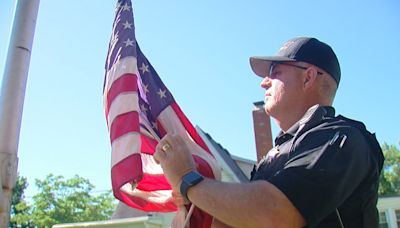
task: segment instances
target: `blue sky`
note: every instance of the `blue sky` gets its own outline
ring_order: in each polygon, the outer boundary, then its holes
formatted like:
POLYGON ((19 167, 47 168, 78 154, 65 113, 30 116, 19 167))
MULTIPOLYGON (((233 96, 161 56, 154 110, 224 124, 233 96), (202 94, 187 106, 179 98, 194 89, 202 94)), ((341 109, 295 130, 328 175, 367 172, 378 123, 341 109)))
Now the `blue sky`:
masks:
MULTIPOLYGON (((260 80, 252 72, 247 61, 250 55, 274 55, 284 41, 297 36, 314 36, 329 44, 334 48, 341 64, 342 72, 341 84, 334 105, 338 113, 364 122, 371 131, 376 132, 379 142, 399 145, 400 135, 398 114, 400 110, 399 93, 400 13, 400 2, 395 0, 376 1, 364 0, 344 1, 299 1, 295 0, 271 1, 260 0, 246 1, 187 1, 181 0, 159 1, 141 1, 133 2, 135 15, 136 35, 141 48, 192 123, 199 126, 234 155, 255 160, 255 149, 251 110, 255 101, 262 100, 264 92, 259 86, 260 80)), ((18 153, 20 174, 27 177, 30 185, 26 195, 31 197, 35 192, 34 179, 42 179, 49 173, 71 177, 76 174, 89 179, 95 185, 97 190, 111 189, 110 174, 110 147, 102 103, 102 91, 105 59, 114 15, 114 1, 77 0, 67 1, 42 0, 40 4, 26 93, 18 153)), ((0 79, 3 75, 11 29, 15 1, 0 1, 0 79)), ((278 130, 274 124, 273 129, 275 136, 278 130)))

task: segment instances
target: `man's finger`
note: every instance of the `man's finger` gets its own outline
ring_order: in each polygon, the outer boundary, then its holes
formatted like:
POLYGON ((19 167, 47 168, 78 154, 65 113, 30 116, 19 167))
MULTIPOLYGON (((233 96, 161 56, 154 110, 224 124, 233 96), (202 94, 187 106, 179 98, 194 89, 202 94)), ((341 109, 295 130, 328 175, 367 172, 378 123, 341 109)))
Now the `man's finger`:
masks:
POLYGON ((158 164, 164 160, 166 156, 166 154, 161 148, 157 146, 156 149, 155 154, 154 152, 153 156, 155 160, 158 164))

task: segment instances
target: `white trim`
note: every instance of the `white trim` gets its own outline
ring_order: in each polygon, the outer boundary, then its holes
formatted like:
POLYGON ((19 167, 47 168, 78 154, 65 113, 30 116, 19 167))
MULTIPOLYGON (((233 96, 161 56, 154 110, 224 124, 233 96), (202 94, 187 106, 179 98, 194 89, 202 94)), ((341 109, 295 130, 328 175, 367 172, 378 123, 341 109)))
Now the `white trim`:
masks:
POLYGON ((256 161, 240 157, 234 155, 230 155, 233 160, 238 161, 239 161, 253 165, 257 164, 256 163, 256 161))

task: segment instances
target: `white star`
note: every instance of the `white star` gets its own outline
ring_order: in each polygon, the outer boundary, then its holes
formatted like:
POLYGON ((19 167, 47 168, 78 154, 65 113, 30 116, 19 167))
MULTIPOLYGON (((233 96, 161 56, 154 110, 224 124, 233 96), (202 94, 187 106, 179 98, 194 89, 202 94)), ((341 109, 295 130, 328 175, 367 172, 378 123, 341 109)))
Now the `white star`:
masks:
POLYGON ((126 47, 129 46, 133 46, 133 40, 130 40, 129 38, 125 41, 124 42, 126 47))
POLYGON ((156 93, 160 96, 160 100, 162 98, 166 98, 166 94, 165 96, 166 90, 164 90, 158 89, 160 90, 156 93))
POLYGON ((142 66, 138 68, 142 71, 142 74, 146 73, 144 72, 149 72, 149 66, 143 63, 142 62, 142 66))
POLYGON ((151 122, 152 128, 157 129, 158 129, 156 122, 151 122))
POLYGON ((143 85, 144 92, 147 93, 149 92, 148 85, 147 83, 147 85, 143 85))
POLYGON ((127 28, 132 29, 131 25, 132 27, 132 23, 129 23, 127 19, 125 23, 123 23, 124 29, 129 29, 127 28))
POLYGON ((141 109, 145 114, 148 110, 144 104, 141 105, 141 109))
POLYGON ((124 10, 122 11, 128 10, 126 11, 130 11, 130 7, 127 2, 126 4, 125 2, 125 4, 122 9, 124 10))

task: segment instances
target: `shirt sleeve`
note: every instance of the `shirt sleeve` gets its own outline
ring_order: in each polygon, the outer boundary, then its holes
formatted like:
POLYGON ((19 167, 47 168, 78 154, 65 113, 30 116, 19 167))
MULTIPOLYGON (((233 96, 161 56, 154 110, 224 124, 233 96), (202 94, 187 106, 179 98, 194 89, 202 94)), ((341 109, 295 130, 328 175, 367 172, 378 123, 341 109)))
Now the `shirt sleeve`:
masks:
POLYGON ((323 219, 330 214, 346 200, 355 190, 360 184, 366 176, 371 165, 370 156, 368 145, 361 132, 357 129, 348 127, 331 130, 319 130, 306 134, 296 145, 294 149, 291 153, 291 157, 283 169, 271 177, 268 181, 273 184, 285 194, 306 220, 309 227, 315 226, 323 219))

